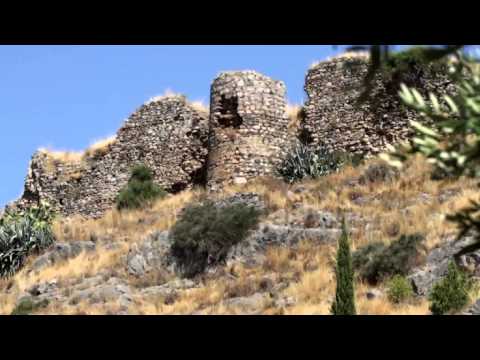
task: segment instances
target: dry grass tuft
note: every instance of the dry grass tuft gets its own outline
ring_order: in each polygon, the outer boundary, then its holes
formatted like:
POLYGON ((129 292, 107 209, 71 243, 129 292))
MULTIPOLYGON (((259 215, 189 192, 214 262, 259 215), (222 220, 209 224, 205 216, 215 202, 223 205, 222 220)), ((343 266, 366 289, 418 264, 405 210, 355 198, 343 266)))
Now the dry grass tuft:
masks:
POLYGON ((209 107, 202 101, 194 101, 189 104, 195 111, 196 111, 202 114, 207 115, 209 114, 209 107))
POLYGON ((100 156, 105 155, 109 150, 112 144, 114 144, 116 140, 116 135, 113 135, 106 138, 95 141, 83 154, 83 158, 88 158, 100 156))
POLYGON ((51 159, 58 162, 65 163, 70 163, 81 162, 83 156, 82 152, 70 151, 61 151, 44 148, 40 148, 38 151, 45 154, 51 159))
POLYGON ((303 114, 303 110, 302 106, 298 105, 294 105, 288 104, 286 108, 286 112, 289 120, 288 127, 288 131, 292 134, 296 134, 299 130, 301 126, 302 118, 303 114))
POLYGON ((151 98, 146 102, 145 103, 144 105, 148 105, 154 102, 158 102, 168 98, 185 98, 185 96, 179 93, 177 93, 170 89, 166 89, 164 93, 162 95, 158 95, 151 98))

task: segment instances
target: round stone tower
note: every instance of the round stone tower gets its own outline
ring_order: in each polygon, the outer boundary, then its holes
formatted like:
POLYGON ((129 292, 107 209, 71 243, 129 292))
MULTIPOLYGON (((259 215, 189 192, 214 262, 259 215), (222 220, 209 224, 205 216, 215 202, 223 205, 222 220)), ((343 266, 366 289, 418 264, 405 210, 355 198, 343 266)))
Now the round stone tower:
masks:
POLYGON ((223 72, 214 81, 211 88, 210 119, 209 126, 209 152, 207 178, 207 185, 210 190, 217 190, 228 184, 243 184, 253 177, 272 175, 284 157, 287 150, 288 122, 285 97, 286 89, 283 82, 273 80, 268 77, 253 71, 241 71, 237 72, 223 72))

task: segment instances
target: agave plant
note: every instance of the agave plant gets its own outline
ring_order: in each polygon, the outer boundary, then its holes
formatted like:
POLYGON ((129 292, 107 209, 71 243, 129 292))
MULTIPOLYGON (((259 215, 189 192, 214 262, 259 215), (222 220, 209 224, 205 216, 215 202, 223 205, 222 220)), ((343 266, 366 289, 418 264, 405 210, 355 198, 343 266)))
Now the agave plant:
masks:
POLYGON ((317 178, 337 171, 346 163, 346 158, 339 153, 329 152, 323 147, 313 150, 300 143, 294 147, 278 170, 279 174, 288 182, 292 183, 305 178, 317 178))
POLYGON ((9 212, 1 219, 0 226, 0 277, 8 277, 14 275, 23 265, 28 255, 37 253, 50 246, 55 240, 54 236, 51 230, 50 224, 53 216, 48 206, 44 204, 39 207, 29 209, 23 212, 15 213, 9 212))

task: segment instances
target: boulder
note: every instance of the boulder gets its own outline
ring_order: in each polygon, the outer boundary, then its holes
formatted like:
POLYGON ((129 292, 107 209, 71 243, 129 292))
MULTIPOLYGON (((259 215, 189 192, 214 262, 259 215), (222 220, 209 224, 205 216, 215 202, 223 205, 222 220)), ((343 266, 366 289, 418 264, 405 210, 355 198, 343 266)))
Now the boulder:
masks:
POLYGON ((157 231, 148 236, 140 245, 135 244, 129 251, 127 258, 127 270, 129 274, 138 277, 140 277, 153 270, 163 268, 168 269, 173 263, 169 253, 170 245, 168 238, 168 231, 157 231))
POLYGON ((47 251, 42 255, 35 259, 35 260, 31 266, 30 271, 38 271, 51 266, 55 264, 60 261, 64 261, 73 258, 77 256, 83 252, 90 252, 95 250, 96 246, 94 242, 88 241, 75 241, 73 242, 59 243, 55 243, 52 248, 47 251))
MULTIPOLYGON (((475 242, 474 237, 468 236, 458 241, 451 239, 444 244, 431 251, 427 256, 425 265, 412 271, 412 273, 408 278, 411 280, 414 290, 418 295, 423 296, 428 295, 433 285, 446 275, 450 261, 454 260, 454 256, 475 242)), ((461 259, 466 263, 475 262, 478 257, 477 250, 473 253, 466 253, 458 258, 461 259)), ((479 267, 480 263, 479 261, 476 266, 479 267)))
POLYGON ((257 313, 263 309, 267 303, 268 297, 266 294, 256 293, 252 295, 247 297, 238 297, 225 300, 223 303, 227 308, 235 308, 239 310, 244 314, 253 314, 257 313))

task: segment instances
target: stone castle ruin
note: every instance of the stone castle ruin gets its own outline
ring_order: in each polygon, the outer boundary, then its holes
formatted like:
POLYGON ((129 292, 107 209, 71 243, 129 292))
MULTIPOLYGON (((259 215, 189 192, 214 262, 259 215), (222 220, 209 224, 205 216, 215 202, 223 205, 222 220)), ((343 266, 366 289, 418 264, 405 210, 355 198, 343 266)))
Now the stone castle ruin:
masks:
MULTIPOLYGON (((316 64, 307 72, 305 88, 307 99, 298 130, 294 135, 288 130, 289 120, 286 110, 285 84, 253 71, 223 72, 213 82, 211 88, 210 113, 188 102, 185 97, 175 95, 152 99, 129 117, 112 140, 99 149, 75 156, 58 155, 45 151, 37 151, 32 158, 22 198, 11 205, 24 207, 44 199, 63 215, 78 214, 89 217, 99 217, 108 209, 112 208, 119 190, 128 182, 131 168, 138 163, 146 164, 154 173, 155 182, 171 193, 198 186, 204 186, 213 192, 231 184, 243 184, 258 176, 276 176, 276 170, 294 143, 300 141, 313 148, 323 146, 331 150, 339 150, 353 153, 376 154, 387 146, 411 136, 409 121, 414 115, 402 106, 390 79, 377 75, 372 93, 378 101, 356 104, 368 66, 368 58, 343 56, 316 64)), ((441 93, 451 90, 446 75, 425 71, 416 73, 413 79, 420 91, 441 93)))
POLYGON ((196 184, 204 184, 205 171, 208 149, 208 113, 191 105, 181 96, 171 96, 151 101, 138 109, 124 124, 117 133, 114 141, 104 149, 93 154, 64 159, 45 151, 36 152, 31 161, 23 196, 19 203, 24 206, 45 199, 64 215, 80 214, 95 217, 101 216, 105 210, 111 208, 120 189, 128 182, 131 169, 136 164, 143 163, 151 169, 158 184, 168 191, 175 192, 192 187, 196 184))
POLYGON ((216 190, 227 184, 242 184, 255 177, 273 175, 276 168, 282 160, 286 152, 288 119, 286 112, 285 86, 283 82, 275 81, 265 76, 252 71, 243 72, 226 72, 217 77, 213 83, 211 90, 211 107, 208 169, 207 173, 208 185, 211 190, 216 190))
POLYGON ((377 154, 385 149, 388 144, 394 144, 406 139, 412 135, 412 130, 409 126, 409 121, 415 119, 415 113, 402 105, 398 95, 400 81, 416 88, 424 95, 433 92, 437 94, 442 94, 453 90, 445 72, 434 71, 429 66, 415 67, 401 79, 390 78, 378 73, 374 79, 370 97, 364 102, 359 105, 358 100, 363 91, 364 79, 368 72, 369 60, 367 55, 359 54, 355 56, 341 56, 315 65, 307 72, 305 90, 308 98, 304 107, 305 116, 302 123, 302 141, 312 146, 323 146, 331 151, 345 151, 350 153, 371 154, 377 154))

